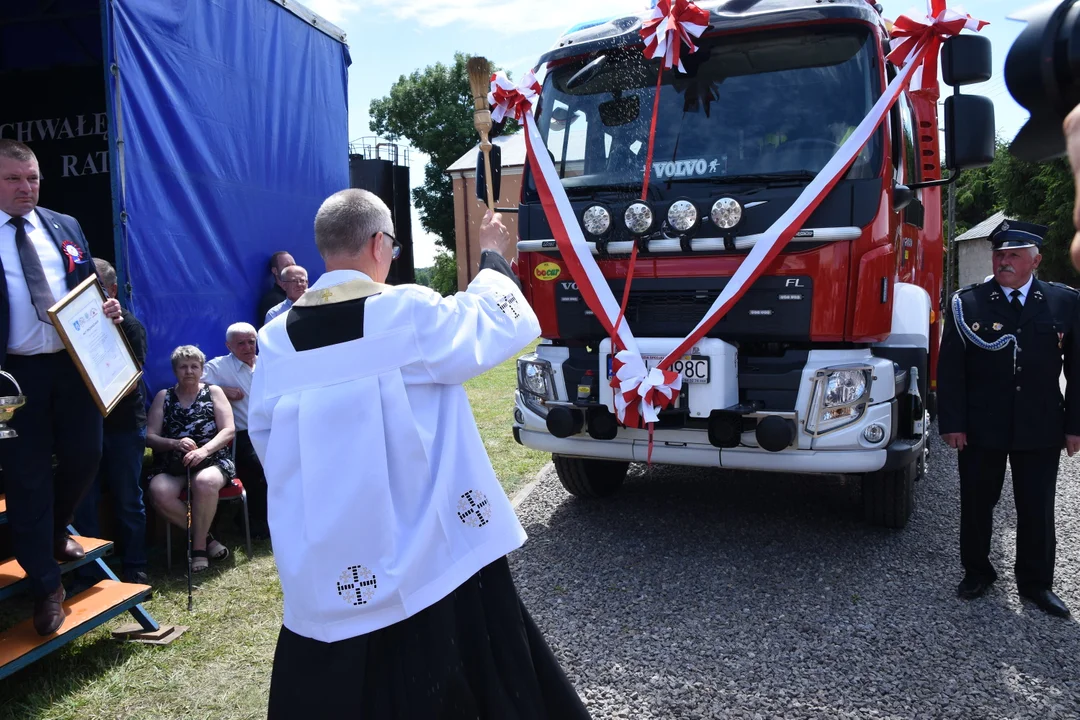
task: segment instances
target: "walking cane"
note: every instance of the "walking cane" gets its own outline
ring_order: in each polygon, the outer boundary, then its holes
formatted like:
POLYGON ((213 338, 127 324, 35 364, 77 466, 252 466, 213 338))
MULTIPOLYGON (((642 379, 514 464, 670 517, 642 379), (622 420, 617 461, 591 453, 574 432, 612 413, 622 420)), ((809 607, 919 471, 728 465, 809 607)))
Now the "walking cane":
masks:
POLYGON ((189 466, 187 469, 187 490, 186 494, 187 524, 187 608, 190 613, 193 609, 192 588, 192 501, 191 478, 191 470, 189 466))

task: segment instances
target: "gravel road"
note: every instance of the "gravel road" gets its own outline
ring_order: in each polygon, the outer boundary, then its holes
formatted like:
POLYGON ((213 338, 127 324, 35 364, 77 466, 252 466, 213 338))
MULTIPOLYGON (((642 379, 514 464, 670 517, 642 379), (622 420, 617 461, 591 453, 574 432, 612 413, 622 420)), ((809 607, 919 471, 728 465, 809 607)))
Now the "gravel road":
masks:
MULTIPOLYGON (((1008 479, 998 510, 993 556, 1000 578, 989 594, 974 602, 957 600, 959 495, 955 456, 933 435, 929 474, 917 487, 916 513, 905 531, 879 530, 862 525, 857 485, 840 480, 664 467, 634 467, 620 495, 602 502, 581 501, 565 493, 549 465, 517 511, 531 539, 510 559, 521 596, 551 643, 594 718, 660 719, 691 718, 963 718, 967 719, 1080 718, 1080 624, 1050 617, 1017 598, 1013 573, 1015 514, 1008 479)), ((1057 593, 1080 616, 1080 459, 1064 459, 1059 476, 1057 593)))

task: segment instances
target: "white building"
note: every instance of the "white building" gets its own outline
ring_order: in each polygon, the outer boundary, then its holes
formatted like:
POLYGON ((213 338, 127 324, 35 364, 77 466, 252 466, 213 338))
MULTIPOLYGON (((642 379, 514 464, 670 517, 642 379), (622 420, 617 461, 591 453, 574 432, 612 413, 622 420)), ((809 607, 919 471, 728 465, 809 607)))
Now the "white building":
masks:
POLYGON ((955 245, 958 255, 958 287, 962 288, 972 284, 983 282, 986 277, 993 273, 992 262, 992 250, 989 239, 991 232, 1006 219, 1013 219, 1006 217, 1004 212, 998 212, 956 238, 955 245))

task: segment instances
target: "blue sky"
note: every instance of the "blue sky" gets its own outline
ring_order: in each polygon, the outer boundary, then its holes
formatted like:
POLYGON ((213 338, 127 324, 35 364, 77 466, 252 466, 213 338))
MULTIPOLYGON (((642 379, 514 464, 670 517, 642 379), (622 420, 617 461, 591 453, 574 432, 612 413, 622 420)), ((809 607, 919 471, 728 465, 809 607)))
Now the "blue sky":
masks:
MULTIPOLYGON (((647 4, 643 0, 441 0, 302 0, 306 5, 346 31, 353 63, 349 74, 350 139, 370 136, 368 110, 371 100, 385 95, 400 76, 438 62, 450 62, 455 51, 484 56, 519 78, 567 27, 582 21, 634 11, 647 4)), ((1026 111, 1014 102, 1005 87, 1002 70, 1009 47, 1023 28, 1022 23, 1005 19, 1016 11, 1034 4, 1034 0, 980 0, 966 4, 950 3, 951 8, 971 11, 975 16, 991 23, 982 33, 991 39, 994 48, 995 78, 966 91, 991 97, 995 103, 999 133, 1010 141, 1028 117, 1026 111)), ((424 233, 414 210, 413 226, 417 268, 431 265, 435 252, 434 239, 424 233)), ((924 8, 921 0, 880 0, 889 19, 924 8)), ((412 186, 422 184, 425 155, 411 154, 412 186)))

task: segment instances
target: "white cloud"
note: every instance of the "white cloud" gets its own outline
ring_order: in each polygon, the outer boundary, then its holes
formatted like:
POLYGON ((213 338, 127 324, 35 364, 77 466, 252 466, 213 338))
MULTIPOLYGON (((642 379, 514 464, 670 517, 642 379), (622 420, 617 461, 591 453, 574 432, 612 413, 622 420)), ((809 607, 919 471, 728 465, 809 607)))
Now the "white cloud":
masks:
MULTIPOLYGON (((546 0, 541 4, 533 0, 440 0, 436 3, 429 0, 374 0, 374 5, 381 7, 398 19, 412 21, 428 27, 439 27, 455 23, 460 23, 497 30, 506 35, 545 29, 564 29, 580 22, 643 12, 647 6, 646 0, 589 0, 583 3, 579 0, 546 0)), ((342 3, 348 0, 323 0, 332 3, 342 3)))
POLYGON ((350 15, 357 12, 361 9, 361 0, 302 0, 303 4, 314 12, 335 24, 341 23, 350 15))

